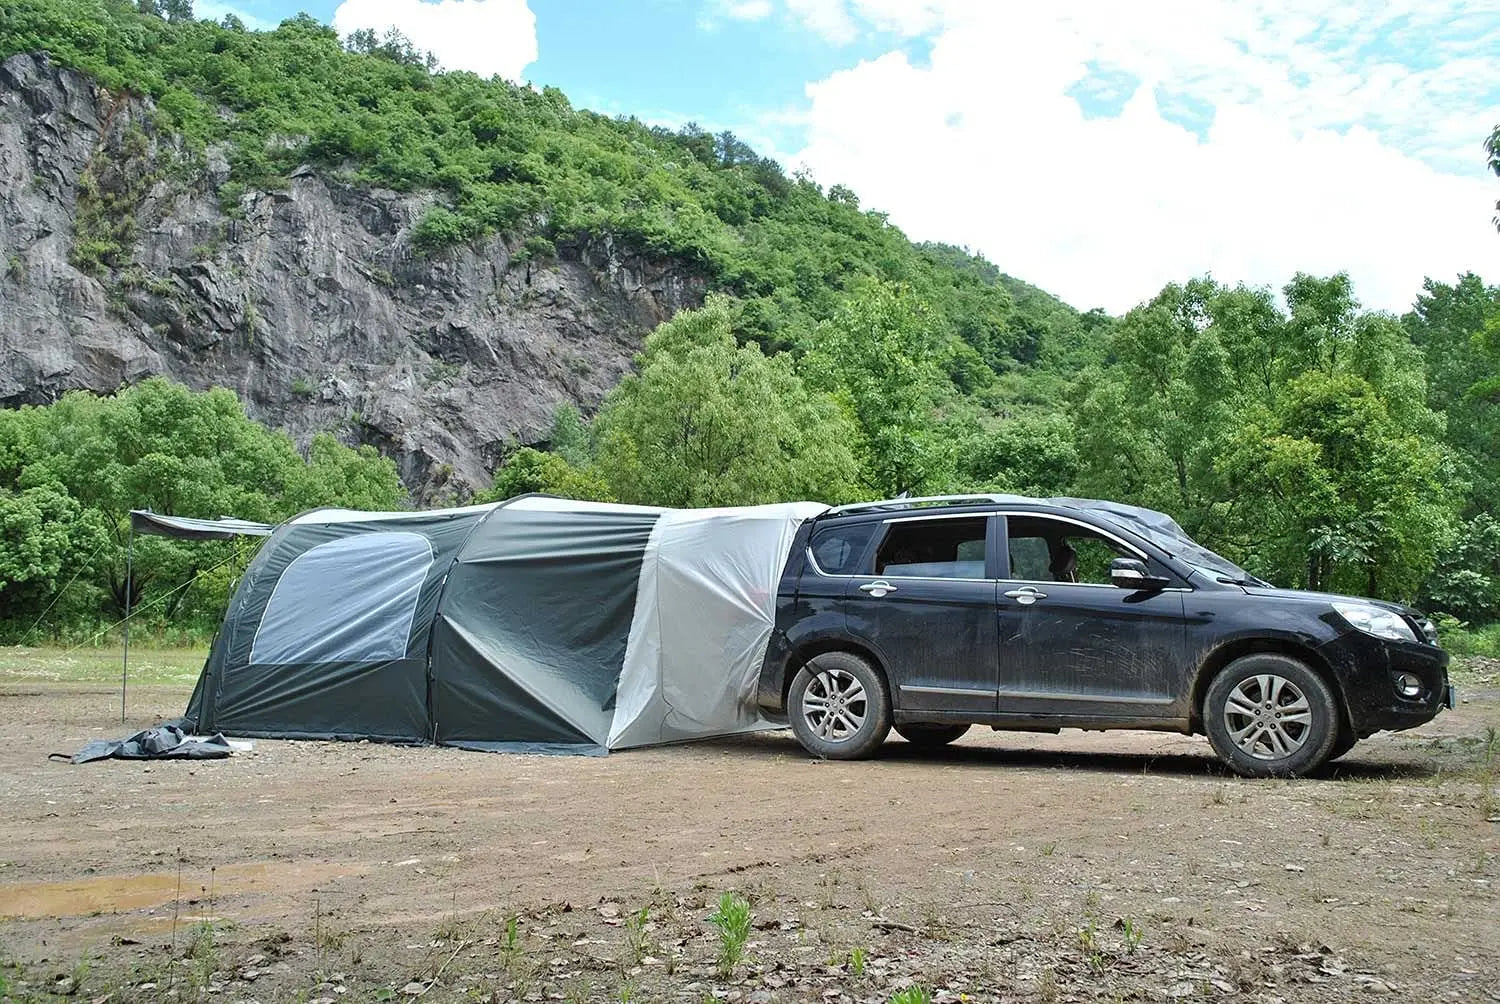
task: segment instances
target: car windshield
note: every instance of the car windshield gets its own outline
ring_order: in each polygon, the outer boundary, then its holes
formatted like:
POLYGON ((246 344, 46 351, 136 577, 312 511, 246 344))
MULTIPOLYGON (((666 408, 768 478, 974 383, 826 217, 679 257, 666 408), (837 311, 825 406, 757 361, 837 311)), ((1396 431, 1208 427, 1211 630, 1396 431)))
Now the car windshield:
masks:
POLYGON ((1117 503, 1079 499, 1054 499, 1050 501, 1086 510, 1146 539, 1171 555, 1189 564, 1209 578, 1224 580, 1242 585, 1270 586, 1267 582, 1255 576, 1233 562, 1193 541, 1171 517, 1157 511, 1117 503))

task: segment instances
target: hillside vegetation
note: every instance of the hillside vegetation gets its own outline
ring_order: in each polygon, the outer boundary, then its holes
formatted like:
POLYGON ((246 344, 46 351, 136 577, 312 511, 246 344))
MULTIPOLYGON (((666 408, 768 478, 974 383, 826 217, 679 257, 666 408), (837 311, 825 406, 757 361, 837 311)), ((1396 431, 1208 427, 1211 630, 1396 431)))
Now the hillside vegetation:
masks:
MULTIPOLYGON (((715 291, 701 310, 682 312, 648 339, 637 366, 591 417, 563 407, 547 442, 517 451, 497 473, 491 497, 532 490, 641 503, 705 505, 981 490, 1104 496, 1166 509, 1206 543, 1278 583, 1411 599, 1472 623, 1500 616, 1500 406, 1500 290, 1471 275, 1428 281, 1404 319, 1362 310, 1347 276, 1292 276, 1279 292, 1184 277, 1121 318, 1078 311, 958 247, 914 243, 846 188, 787 173, 727 132, 671 131, 573 108, 563 93, 439 71, 398 37, 345 39, 304 15, 265 33, 193 19, 180 1, 164 17, 115 0, 11 0, 0 9, 0 55, 41 51, 108 86, 152 97, 159 131, 181 136, 176 171, 186 177, 216 148, 232 168, 219 196, 231 213, 246 190, 276 189, 304 163, 361 184, 439 193, 411 236, 422 255, 499 232, 544 269, 561 242, 596 234, 700 270, 715 291)), ((97 493, 61 473, 77 467, 80 447, 53 431, 73 413, 127 411, 168 390, 154 385, 107 402, 78 396, 49 407, 0 414, 0 588, 0 631, 32 624, 76 571, 92 597, 47 614, 46 629, 79 630, 111 619, 118 606, 123 512, 133 504, 184 514, 274 518, 312 500, 368 505, 396 504, 388 471, 255 495, 137 497, 127 477, 113 493, 97 493)), ((179 587, 202 565, 167 543, 145 561, 144 601, 179 587)), ((129 259, 129 228, 103 229, 74 255, 82 265, 110 266, 129 259)), ((151 446, 160 463, 216 460, 165 432, 151 446)), ((377 459, 339 454, 330 440, 302 463, 363 470, 377 459)), ((100 433, 95 456, 144 456, 100 433)), ((256 479, 230 464, 217 475, 227 487, 256 479)), ((289 486, 306 481, 278 445, 289 486)), ((203 624, 224 585, 204 593, 203 624)))

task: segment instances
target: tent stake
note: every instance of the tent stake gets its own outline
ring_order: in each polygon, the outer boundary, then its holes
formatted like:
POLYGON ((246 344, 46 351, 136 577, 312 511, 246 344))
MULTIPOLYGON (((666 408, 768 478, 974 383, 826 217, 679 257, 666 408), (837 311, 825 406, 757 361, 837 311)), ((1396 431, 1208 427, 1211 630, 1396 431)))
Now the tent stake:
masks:
POLYGON ((133 568, 133 547, 134 529, 132 520, 127 547, 127 571, 125 605, 123 658, 122 667, 121 718, 122 725, 126 718, 126 691, 128 676, 128 665, 133 568))

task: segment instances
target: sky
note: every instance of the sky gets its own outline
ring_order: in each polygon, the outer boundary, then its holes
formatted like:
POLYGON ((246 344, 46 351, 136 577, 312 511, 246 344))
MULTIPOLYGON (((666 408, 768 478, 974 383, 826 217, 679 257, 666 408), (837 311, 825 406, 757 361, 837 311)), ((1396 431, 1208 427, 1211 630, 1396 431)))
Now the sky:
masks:
POLYGON ((1223 282, 1280 288, 1295 272, 1349 272, 1365 307, 1407 310, 1426 276, 1449 282, 1466 270, 1500 283, 1500 236, 1494 224, 1500 179, 1487 171, 1483 142, 1500 120, 1500 0, 1344 0, 1338 4, 1260 0, 1049 0, 544 0, 198 0, 199 17, 235 12, 252 26, 268 26, 303 10, 346 32, 395 26, 444 65, 562 89, 575 105, 667 125, 730 129, 757 149, 825 185, 845 184, 913 238, 959 244, 1079 307, 1123 312, 1171 282, 1208 274, 1223 282))

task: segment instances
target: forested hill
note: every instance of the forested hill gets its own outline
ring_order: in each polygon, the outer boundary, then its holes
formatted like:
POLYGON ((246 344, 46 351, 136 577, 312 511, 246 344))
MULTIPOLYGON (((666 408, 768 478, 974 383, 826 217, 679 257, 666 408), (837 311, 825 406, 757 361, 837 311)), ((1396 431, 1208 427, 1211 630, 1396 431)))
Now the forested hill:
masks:
POLYGON ((182 3, 160 17, 118 0, 13 0, 0 7, 0 58, 8 57, 1 119, 11 130, 1 238, 9 262, 7 294, 28 307, 0 322, 0 337, 24 350, 0 372, 0 401, 39 402, 79 385, 106 392, 154 370, 199 387, 222 383, 238 391, 253 415, 306 437, 321 429, 377 445, 397 459, 407 482, 428 498, 432 484, 480 488, 506 449, 542 436, 557 403, 596 407, 652 326, 715 289, 737 298, 740 335, 770 348, 803 348, 847 296, 871 279, 904 283, 931 308, 946 338, 944 368, 968 389, 1039 353, 1057 305, 1031 316, 966 256, 920 249, 848 190, 790 176, 728 133, 659 129, 574 108, 561 92, 438 72, 400 39, 338 38, 333 29, 301 16, 265 33, 189 18, 182 3), (79 339, 101 343, 94 353, 77 352, 79 339), (83 317, 61 305, 83 300, 83 317))
MULTIPOLYGON (((1280 291, 1182 277, 1121 318, 1079 311, 959 247, 915 243, 836 180, 792 176, 730 134, 667 130, 574 108, 563 93, 439 71, 398 37, 344 39, 306 15, 264 32, 193 19, 187 0, 5 0, 0 14, 0 380, 0 635, 108 622, 121 601, 125 509, 277 519, 306 504, 394 505, 404 483, 415 505, 532 490, 675 506, 984 490, 1109 497, 1165 509, 1211 546, 1274 581, 1410 599, 1474 622, 1500 613, 1500 289, 1472 275, 1430 279, 1405 318, 1364 311, 1346 276, 1291 275, 1280 291), (235 395, 195 396, 152 375, 195 388, 228 387, 235 395), (52 606, 72 572, 81 582, 52 606)), ((197 578, 228 556, 158 542, 144 555, 135 593, 168 624, 212 616, 227 580, 197 578)))

